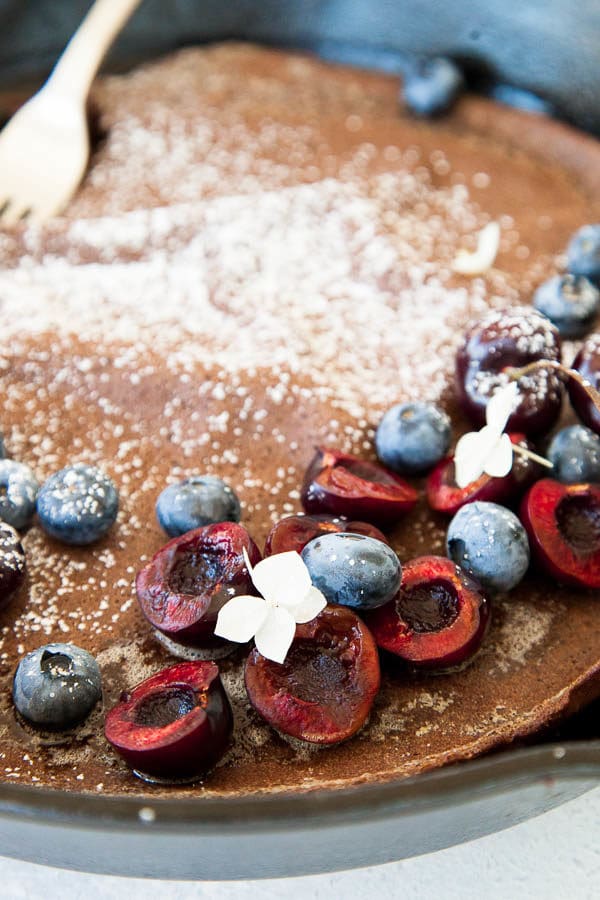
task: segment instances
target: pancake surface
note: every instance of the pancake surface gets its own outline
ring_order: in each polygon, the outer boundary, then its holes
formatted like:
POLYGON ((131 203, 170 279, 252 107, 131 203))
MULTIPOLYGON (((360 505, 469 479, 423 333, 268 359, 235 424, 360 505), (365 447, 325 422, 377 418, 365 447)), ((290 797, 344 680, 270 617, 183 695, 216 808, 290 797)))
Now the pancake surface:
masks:
MULTIPOLYGON (((120 488, 121 508, 116 526, 106 540, 88 549, 61 547, 34 525, 24 538, 30 576, 21 593, 0 616, 0 780, 110 793, 147 792, 104 742, 100 708, 72 735, 39 736, 15 721, 10 696, 12 675, 19 656, 49 640, 73 641, 94 653, 103 671, 106 709, 121 692, 174 660, 156 642, 135 601, 133 580, 140 565, 165 542, 154 515, 155 499, 166 483, 197 471, 217 474, 231 483, 243 502, 242 522, 261 546, 274 520, 300 510, 299 486, 315 444, 326 443, 371 458, 373 428, 389 405, 409 398, 440 401, 461 431, 467 427, 455 408, 451 386, 454 352, 467 322, 491 308, 529 302, 536 285, 556 271, 569 236, 582 224, 600 218, 600 147, 558 125, 471 98, 440 124, 417 123, 398 112, 396 80, 246 45, 186 51, 127 75, 100 81, 93 96, 105 135, 81 191, 62 218, 44 228, 0 232, 0 286, 2 426, 10 456, 31 464, 40 480, 73 461, 103 466, 120 488), (451 263, 460 246, 473 247, 476 233, 491 218, 501 224, 502 244, 493 270, 474 280, 452 275, 451 263)), ((532 576, 494 608, 492 627, 474 664, 453 675, 415 677, 388 666, 369 725, 351 742, 319 753, 288 746, 248 707, 241 675, 243 655, 222 662, 224 682, 233 700, 236 728, 232 751, 203 784, 177 790, 184 794, 220 794, 340 785, 412 774, 515 740, 600 692, 600 603, 532 576)), ((401 559, 443 551, 446 524, 421 505, 391 536, 401 559)))

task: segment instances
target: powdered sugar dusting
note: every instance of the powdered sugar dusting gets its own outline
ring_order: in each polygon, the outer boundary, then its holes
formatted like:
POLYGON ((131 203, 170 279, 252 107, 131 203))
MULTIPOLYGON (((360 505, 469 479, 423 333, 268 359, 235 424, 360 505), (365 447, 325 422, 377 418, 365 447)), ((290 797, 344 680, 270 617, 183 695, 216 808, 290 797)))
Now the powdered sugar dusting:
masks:
MULTIPOLYGON (((363 455, 372 452, 373 427, 382 411, 401 399, 445 400, 457 342, 467 322, 488 310, 520 302, 519 287, 545 277, 552 258, 532 260, 523 280, 502 267, 522 239, 511 216, 494 215, 502 227, 497 265, 481 277, 465 279, 452 272, 452 259, 493 218, 473 200, 466 180, 439 148, 425 152, 404 140, 393 115, 383 144, 372 135, 379 102, 357 73, 324 77, 312 63, 291 57, 272 68, 265 51, 227 47, 212 51, 188 51, 123 78, 109 78, 95 90, 107 141, 97 151, 90 174, 65 216, 43 228, 25 227, 0 233, 0 317, 5 345, 0 357, 4 427, 10 455, 31 465, 40 481, 70 462, 99 465, 119 487, 120 513, 106 543, 79 549, 52 543, 35 522, 24 538, 29 574, 28 592, 6 614, 0 634, 0 673, 9 681, 16 657, 49 639, 73 640, 98 655, 108 700, 173 660, 155 643, 135 601, 134 574, 164 540, 154 517, 154 502, 165 484, 200 471, 223 476, 241 498, 243 522, 260 543, 274 519, 300 510, 299 486, 314 443, 326 442, 363 455)), ((462 697, 441 682, 436 690, 403 682, 387 692, 360 739, 395 756, 416 722, 419 753, 431 741, 452 741, 452 716, 462 697)), ((0 752, 6 777, 76 787, 93 772, 89 790, 136 790, 102 740, 99 710, 84 728, 92 750, 70 745, 46 767, 41 753, 23 754, 23 737, 0 752)), ((224 784, 272 755, 280 769, 300 756, 278 744, 247 703, 239 658, 223 662, 224 679, 236 711, 236 737, 231 753, 214 777, 224 784)), ((393 538, 397 551, 443 552, 443 528, 426 516, 393 538)), ((3 724, 14 720, 8 690, 0 698, 3 724)), ((522 663, 506 656, 507 671, 522 663)))
POLYGON ((92 341, 124 341, 134 349, 133 369, 145 347, 159 348, 170 364, 203 362, 230 374, 268 366, 309 375, 343 407, 358 417, 389 402, 391 383, 405 396, 436 400, 446 385, 456 345, 456 323, 478 315, 492 303, 502 304, 515 293, 507 283, 504 292, 490 296, 484 280, 453 285, 448 266, 457 237, 475 213, 462 190, 427 188, 422 179, 403 173, 345 182, 332 179, 293 188, 208 200, 201 204, 132 212, 122 216, 78 221, 67 227, 52 251, 38 260, 27 254, 0 274, 3 319, 13 340, 23 336, 22 309, 28 306, 28 332, 56 331, 92 341))

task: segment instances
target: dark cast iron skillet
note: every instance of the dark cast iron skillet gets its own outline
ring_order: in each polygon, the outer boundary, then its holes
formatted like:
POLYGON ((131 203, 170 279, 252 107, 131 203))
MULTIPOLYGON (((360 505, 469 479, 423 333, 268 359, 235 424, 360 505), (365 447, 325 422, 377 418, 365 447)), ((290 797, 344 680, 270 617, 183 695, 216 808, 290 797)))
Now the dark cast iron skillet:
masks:
MULTIPOLYGON (((431 852, 509 827, 576 797, 600 783, 600 703, 595 703, 536 746, 509 750, 394 783, 364 785, 342 790, 240 798, 170 800, 59 792, 12 784, 0 784, 0 855, 90 872, 177 879, 238 879, 300 875, 377 864, 431 852)), ((400 74, 411 53, 448 53, 463 63, 476 86, 493 92, 495 83, 510 84, 540 96, 561 116, 594 133, 600 133, 600 5, 594 0, 527 0, 438 2, 433 0, 233 0, 146 0, 123 34, 109 63, 114 68, 186 44, 233 37, 313 50, 330 59, 400 74)), ((79 0, 0 0, 0 89, 4 89, 4 112, 16 103, 10 86, 40 83, 90 4, 79 0)))

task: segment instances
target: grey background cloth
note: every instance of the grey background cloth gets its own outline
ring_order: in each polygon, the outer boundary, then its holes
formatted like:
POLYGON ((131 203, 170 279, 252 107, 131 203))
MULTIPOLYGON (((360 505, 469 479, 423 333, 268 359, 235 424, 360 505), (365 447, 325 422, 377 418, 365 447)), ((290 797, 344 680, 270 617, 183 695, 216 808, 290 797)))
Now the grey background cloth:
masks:
MULTIPOLYGON (((122 65, 192 43, 235 38, 313 50, 329 58, 400 73, 408 53, 452 55, 479 76, 527 89, 551 101, 564 117, 600 134, 600 0, 388 0, 145 0, 119 39, 108 65, 122 65)), ((0 78, 3 85, 46 75, 91 2, 86 0, 0 0, 0 78)))

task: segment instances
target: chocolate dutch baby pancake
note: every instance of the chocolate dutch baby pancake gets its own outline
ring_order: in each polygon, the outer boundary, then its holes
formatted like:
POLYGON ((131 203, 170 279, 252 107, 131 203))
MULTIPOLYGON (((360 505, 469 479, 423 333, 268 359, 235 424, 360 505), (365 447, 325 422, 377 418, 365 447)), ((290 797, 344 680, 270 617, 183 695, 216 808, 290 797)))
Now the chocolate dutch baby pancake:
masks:
MULTIPOLYGON (((431 123, 412 118, 399 107, 396 79, 251 46, 230 44, 184 51, 123 76, 105 77, 93 89, 102 135, 81 190, 61 217, 42 227, 23 224, 0 232, 1 422, 7 458, 28 465, 40 486, 66 466, 100 467, 119 492, 119 511, 85 545, 48 528, 54 494, 19 532, 27 574, 0 610, 0 780, 86 792, 218 795, 326 788, 405 777, 527 739, 600 694, 600 602, 586 585, 565 586, 535 563, 515 588, 482 599, 481 586, 444 559, 449 518, 426 503, 425 472, 375 475, 375 428, 395 403, 433 403, 450 418, 453 440, 483 424, 466 418, 455 388, 455 357, 468 329, 494 311, 530 306, 538 285, 565 270, 565 247, 581 225, 600 220, 600 148, 594 140, 547 119, 468 96, 448 116, 431 123), (267 662, 249 642, 230 645, 210 631, 222 685, 216 688, 215 663, 184 663, 170 651, 194 647, 200 620, 174 614, 172 597, 207 592, 206 609, 224 582, 230 594, 255 594, 245 568, 227 568, 232 545, 256 568, 274 524, 304 510, 317 522, 296 522, 295 545, 327 600, 336 602, 312 622, 298 621, 295 641, 285 663, 267 662), (199 695, 207 711, 232 707, 233 721, 221 729, 225 754, 195 783, 150 787, 136 777, 104 737, 108 710, 136 707, 129 725, 167 729, 196 712, 199 695), (14 709, 13 680, 18 661, 33 650, 52 644, 74 644, 94 656, 102 677, 102 697, 86 718, 64 729, 41 727, 14 709), (335 535, 346 544, 375 542, 382 565, 391 565, 385 600, 397 595, 400 575, 389 561, 394 555, 414 580, 395 607, 410 631, 401 654, 374 647, 383 615, 348 603, 332 581, 317 582, 318 550, 335 535), (199 474, 224 480, 241 502, 225 524, 195 523, 185 534, 160 528, 156 500, 168 485, 199 474), (500 227, 497 255, 483 270, 461 275, 454 262, 492 221, 500 227), (135 686, 174 664, 193 671, 195 688, 172 687, 160 710, 135 686), (461 646, 449 641, 421 666, 427 634, 461 623, 461 646), (387 502, 385 516, 369 515, 378 505, 344 503, 360 481, 387 502), (434 600, 422 611, 419 571, 435 572, 434 600), (315 738, 315 717, 305 709, 317 703, 320 726, 337 740, 315 738), (290 678, 296 686, 295 708, 281 700, 290 678), (310 508, 318 485, 330 506, 310 508), (168 564, 167 595, 153 588, 168 564), (459 649, 466 644, 477 653, 463 666, 459 649), (220 557, 209 556, 218 532, 220 557)), ((567 510, 562 538, 598 555, 600 506, 593 491, 588 505, 576 498, 567 510)), ((46 650, 40 665, 53 672, 75 664, 57 650, 46 650)), ((577 422, 557 375, 555 419, 564 393, 561 426, 577 422)), ((564 340, 561 359, 570 365, 582 342, 564 340)), ((547 444, 539 434, 527 434, 544 453, 547 444)))

